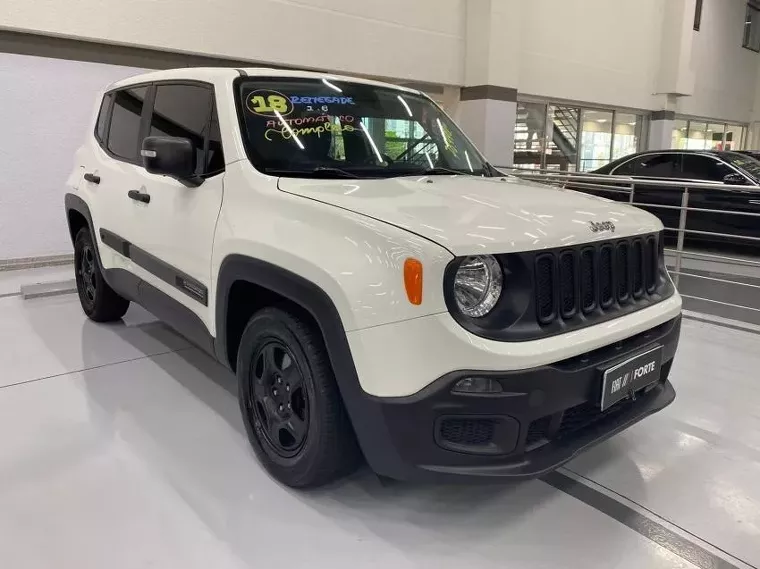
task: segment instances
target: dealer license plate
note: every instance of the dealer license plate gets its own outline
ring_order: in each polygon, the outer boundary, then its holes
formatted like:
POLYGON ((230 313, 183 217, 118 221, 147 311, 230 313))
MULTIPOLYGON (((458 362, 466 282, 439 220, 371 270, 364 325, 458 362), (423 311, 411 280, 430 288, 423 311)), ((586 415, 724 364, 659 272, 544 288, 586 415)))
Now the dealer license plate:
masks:
POLYGON ((629 359, 604 371, 601 400, 601 411, 605 410, 631 394, 648 385, 659 380, 661 369, 662 345, 629 359))

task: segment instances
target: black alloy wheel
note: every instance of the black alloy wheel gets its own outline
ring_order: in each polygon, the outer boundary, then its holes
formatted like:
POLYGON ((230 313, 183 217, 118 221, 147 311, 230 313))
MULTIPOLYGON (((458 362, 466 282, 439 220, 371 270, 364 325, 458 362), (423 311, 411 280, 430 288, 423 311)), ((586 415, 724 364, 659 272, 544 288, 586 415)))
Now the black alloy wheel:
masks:
POLYGON ((266 441, 277 454, 285 458, 291 457, 298 453, 306 441, 309 422, 309 400, 302 373, 289 349, 278 340, 272 340, 260 348, 252 359, 249 377, 252 398, 251 405, 256 425, 266 441))
POLYGON ((83 247, 78 271, 82 281, 82 289, 86 301, 91 304, 94 304, 97 291, 97 284, 96 273, 97 269, 95 255, 92 247, 88 244, 83 247))
POLYGON ((88 228, 82 228, 77 233, 74 244, 74 258, 75 276, 78 294, 83 311, 92 320, 98 322, 109 322, 118 320, 127 312, 130 302, 114 291, 104 279, 97 253, 96 247, 88 228))
POLYGON ((361 455, 349 417, 344 406, 326 348, 317 325, 299 307, 284 305, 264 308, 254 314, 243 331, 236 359, 239 401, 243 423, 253 450, 263 465, 278 481, 295 488, 315 487, 328 483, 355 470, 361 461, 361 455))

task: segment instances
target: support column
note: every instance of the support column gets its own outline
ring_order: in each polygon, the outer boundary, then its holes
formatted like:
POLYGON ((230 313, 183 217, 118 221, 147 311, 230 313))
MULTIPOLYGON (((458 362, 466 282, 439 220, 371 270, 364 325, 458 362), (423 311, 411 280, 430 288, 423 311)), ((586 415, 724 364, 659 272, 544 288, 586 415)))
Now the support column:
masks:
POLYGON ((466 2, 466 16, 465 85, 462 89, 456 115, 460 125, 491 163, 496 166, 511 166, 513 162, 515 124, 521 31, 520 4, 523 0, 476 0, 466 2))
POLYGON ((663 110, 653 112, 650 118, 649 127, 649 134, 647 148, 649 150, 671 149, 672 145, 673 130, 675 125, 675 111, 663 110))
POLYGON ((517 98, 517 89, 502 87, 490 85, 464 87, 461 92, 459 107, 459 117, 460 123, 468 135, 494 166, 509 166, 513 165, 514 141, 514 131, 516 118, 517 98))

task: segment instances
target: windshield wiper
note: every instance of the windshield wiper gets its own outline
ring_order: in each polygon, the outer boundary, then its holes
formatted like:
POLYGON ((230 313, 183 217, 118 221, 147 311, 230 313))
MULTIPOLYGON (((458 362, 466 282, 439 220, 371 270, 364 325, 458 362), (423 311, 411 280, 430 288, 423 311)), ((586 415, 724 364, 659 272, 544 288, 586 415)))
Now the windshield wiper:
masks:
POLYGON ((425 169, 422 173, 425 175, 443 175, 447 174, 460 175, 475 175, 474 173, 462 171, 455 170, 443 167, 436 166, 436 167, 425 169))
POLYGON ((337 177, 350 178, 358 178, 359 176, 353 173, 334 167, 320 166, 310 170, 267 168, 266 172, 273 175, 317 175, 322 174, 333 175, 337 177))

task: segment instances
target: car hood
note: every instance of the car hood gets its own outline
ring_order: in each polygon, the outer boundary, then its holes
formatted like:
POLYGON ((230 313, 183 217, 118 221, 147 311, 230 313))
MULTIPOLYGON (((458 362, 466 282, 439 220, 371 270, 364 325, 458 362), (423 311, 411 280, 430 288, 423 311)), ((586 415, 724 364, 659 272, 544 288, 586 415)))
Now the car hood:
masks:
POLYGON ((459 175, 455 176, 436 175, 362 180, 330 180, 291 178, 280 178, 277 185, 282 191, 329 204, 388 223, 415 233, 439 244, 456 255, 479 253, 503 253, 566 246, 659 231, 663 226, 656 217, 644 211, 622 203, 565 189, 527 182, 512 177, 492 178, 459 175))

